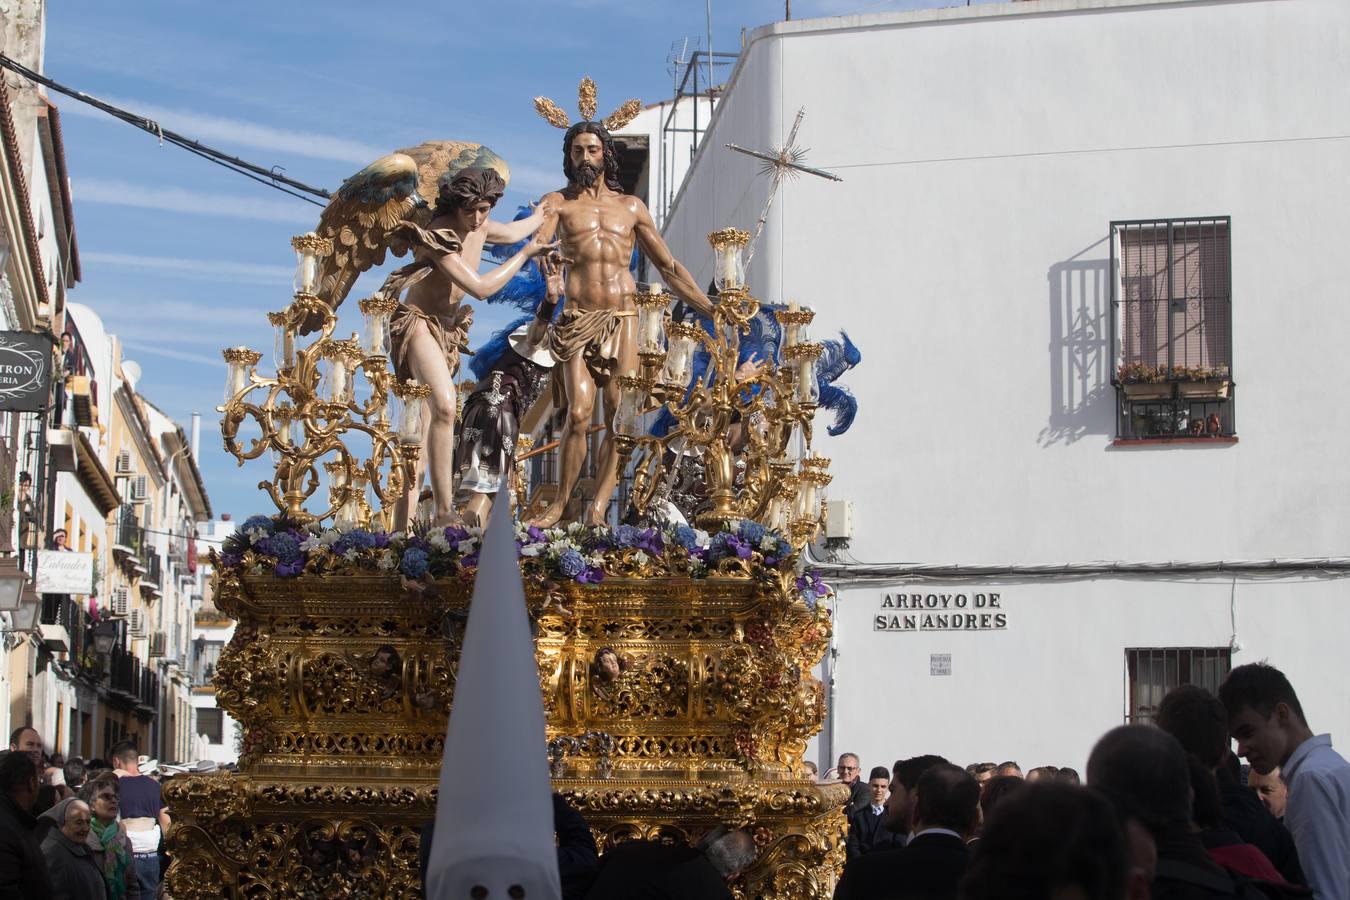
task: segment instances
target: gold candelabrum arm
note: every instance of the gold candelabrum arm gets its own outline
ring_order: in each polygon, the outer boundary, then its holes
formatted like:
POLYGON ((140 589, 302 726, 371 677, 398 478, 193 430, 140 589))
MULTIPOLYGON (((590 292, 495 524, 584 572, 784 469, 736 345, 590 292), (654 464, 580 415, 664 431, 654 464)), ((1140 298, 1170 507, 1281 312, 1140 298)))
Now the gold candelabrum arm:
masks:
POLYGON ((361 302, 366 332, 341 341, 333 336, 338 322, 332 306, 317 294, 319 261, 332 253, 332 242, 311 233, 292 240, 298 259, 295 294, 287 309, 267 315, 275 333, 275 377, 260 376, 256 370, 263 354, 242 346, 223 351, 228 371, 221 426, 225 449, 242 464, 270 451, 275 465, 273 477, 258 484, 286 517, 296 524, 332 519, 336 524, 369 527, 375 522, 387 529, 408 524, 396 516, 414 474, 422 437, 422 409, 430 390, 413 382, 399 384, 389 366, 389 323, 398 299, 376 295, 361 302), (305 506, 325 480, 328 485, 328 505, 316 513, 305 506), (318 334, 305 346, 300 345, 299 327, 317 318, 323 322, 318 334), (358 403, 358 380, 366 386, 358 403))
MULTIPOLYGON (((785 532, 798 548, 817 535, 821 520, 819 497, 829 479, 828 461, 811 453, 812 421, 820 396, 814 368, 823 348, 804 339, 815 313, 793 304, 773 312, 782 328, 781 362, 762 361, 757 370, 741 370, 741 338, 760 311, 760 303, 748 292, 739 256, 749 235, 734 229, 723 229, 708 236, 715 250, 718 293, 710 330, 680 324, 669 326, 669 347, 665 355, 643 352, 641 374, 620 381, 622 395, 631 397, 615 424, 622 472, 632 463, 630 500, 640 513, 647 512, 661 485, 673 482, 678 467, 690 456, 702 457, 708 502, 698 524, 714 530, 736 519, 753 519, 785 532), (661 437, 640 432, 641 414, 664 408, 675 424, 661 437), (708 354, 707 372, 691 383, 689 360, 697 346, 708 354)), ((639 314, 656 301, 638 296, 639 314)))

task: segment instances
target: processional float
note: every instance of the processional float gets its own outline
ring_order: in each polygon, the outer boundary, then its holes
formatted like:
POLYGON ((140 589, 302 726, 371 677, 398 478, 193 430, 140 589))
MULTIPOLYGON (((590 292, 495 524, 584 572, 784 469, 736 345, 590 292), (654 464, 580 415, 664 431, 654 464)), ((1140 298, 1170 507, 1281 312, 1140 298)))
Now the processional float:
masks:
MULTIPOLYGON (((516 527, 526 594, 537 633, 536 656, 554 787, 587 819, 603 848, 632 837, 692 843, 719 824, 749 829, 759 847, 758 862, 732 886, 743 899, 828 897, 843 862, 846 788, 809 779, 801 758, 824 715, 822 685, 810 674, 828 646, 827 590, 799 561, 822 525, 829 461, 812 452, 812 420, 820 396, 814 364, 822 349, 805 338, 813 313, 795 305, 775 310, 784 335, 777 360, 739 375, 741 336, 760 307, 745 282, 746 231, 713 232, 718 296, 710 327, 666 322, 670 297, 654 287, 637 296, 640 368, 624 378, 613 427, 631 483, 622 526, 516 527), (690 472, 702 487, 677 516, 672 487, 690 472), (659 436, 648 427, 657 413, 667 420, 659 436), (696 378, 693 362, 701 350, 707 366, 696 378)), ((334 293, 351 288, 360 235, 324 228, 293 240, 299 258, 293 300, 269 319, 276 332, 273 374, 260 371, 263 354, 244 347, 229 348, 222 425, 225 448, 241 461, 270 457, 274 475, 260 484, 279 512, 248 519, 213 558, 214 603, 239 623, 215 671, 216 702, 240 723, 244 739, 237 772, 180 777, 165 788, 175 822, 167 884, 172 897, 417 897, 419 829, 435 816, 435 796, 480 539, 476 530, 416 526, 408 501, 421 451, 427 387, 396 380, 389 363, 389 321, 397 300, 377 293, 360 303, 364 332, 338 338, 334 293)), ((477 771, 491 759, 445 760, 471 778, 511 776, 477 771)))

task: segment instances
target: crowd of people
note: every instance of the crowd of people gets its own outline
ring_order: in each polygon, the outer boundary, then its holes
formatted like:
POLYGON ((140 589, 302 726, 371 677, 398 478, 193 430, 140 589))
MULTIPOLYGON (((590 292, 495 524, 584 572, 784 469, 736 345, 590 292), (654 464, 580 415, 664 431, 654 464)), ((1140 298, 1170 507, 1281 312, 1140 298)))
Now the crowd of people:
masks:
POLYGON ((1155 725, 1123 725, 1100 737, 1088 758, 1085 787, 1075 770, 1044 765, 1024 773, 1015 762, 956 765, 937 755, 918 756, 871 769, 864 780, 858 756, 847 752, 838 759, 838 778, 850 786, 847 862, 834 896, 838 900, 964 900, 1052 898, 1059 900, 1201 900, 1312 897, 1316 900, 1350 900, 1350 764, 1333 749, 1329 735, 1314 735, 1288 678, 1271 665, 1256 663, 1234 668, 1216 694, 1191 684, 1169 691, 1157 709, 1155 725))
POLYGON ((10 736, 9 749, 0 755, 0 900, 152 900, 160 895, 163 840, 171 824, 162 796, 157 762, 140 755, 132 742, 115 744, 107 759, 67 759, 45 753, 42 736, 32 727, 20 727, 10 736))
MULTIPOLYGON (((837 776, 850 789, 845 867, 834 894, 836 900, 1250 900, 1309 897, 1315 900, 1350 900, 1350 764, 1310 729, 1294 689, 1279 670, 1260 662, 1235 668, 1215 694, 1189 684, 1170 691, 1157 709, 1156 725, 1123 725, 1100 737, 1090 753, 1084 786, 1073 769, 1045 765, 1024 772, 1014 761, 957 766, 937 755, 919 755, 869 770, 865 780, 857 754, 840 756, 837 776)), ((0 763, 0 898, 103 898, 149 900, 159 895, 161 840, 171 825, 159 787, 130 743, 114 747, 109 763, 45 758, 40 736, 30 728, 16 730, 0 763)), ((755 839, 745 830, 717 828, 691 847, 652 841, 627 841, 600 854, 589 826, 561 795, 554 795, 554 827, 565 898, 580 900, 731 900, 730 884, 757 859, 755 839)), ((429 824, 423 831, 423 865, 435 839, 429 824)))

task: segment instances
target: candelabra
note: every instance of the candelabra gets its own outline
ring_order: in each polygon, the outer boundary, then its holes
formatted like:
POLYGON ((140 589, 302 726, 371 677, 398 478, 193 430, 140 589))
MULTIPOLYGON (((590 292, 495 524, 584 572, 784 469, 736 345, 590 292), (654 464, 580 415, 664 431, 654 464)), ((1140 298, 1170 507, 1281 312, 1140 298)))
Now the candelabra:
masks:
POLYGON ((360 303, 366 331, 345 340, 333 337, 338 320, 332 308, 318 294, 319 261, 333 252, 332 242, 311 233, 291 239, 298 257, 293 300, 285 310, 267 314, 275 334, 273 378, 257 374, 262 353, 241 346, 224 350, 227 374, 221 426, 225 447, 241 464, 270 451, 276 464, 274 478, 258 485, 291 521, 301 523, 331 519, 338 525, 369 527, 376 518, 387 531, 406 527, 412 511, 406 499, 407 489, 416 482, 416 467, 423 438, 424 407, 431 388, 412 380, 398 383, 389 367, 389 323, 397 302, 378 293, 360 303), (298 327, 312 317, 322 317, 322 329, 307 346, 297 346, 298 327), (318 514, 304 506, 321 485, 320 468, 327 476, 328 506, 318 514), (369 397, 358 403, 356 388, 359 374, 369 383, 369 397), (239 434, 249 420, 258 428, 258 436, 239 434))
POLYGON ((698 516, 698 524, 711 530, 735 519, 753 519, 783 532, 799 548, 815 537, 823 521, 822 489, 830 482, 829 460, 811 453, 812 420, 819 402, 819 384, 815 367, 823 348, 805 338, 815 313, 794 303, 774 313, 783 333, 779 361, 766 361, 759 370, 740 369, 740 338, 761 307, 746 285, 743 255, 749 234, 729 227, 708 235, 716 256, 714 281, 718 292, 711 331, 681 323, 665 327, 663 313, 670 296, 655 286, 637 296, 640 373, 619 378, 620 396, 613 423, 622 472, 632 463, 631 503, 641 514, 647 513, 663 485, 668 490, 686 459, 697 456, 703 463, 708 502, 698 516), (676 423, 662 436, 645 433, 645 415, 664 406, 676 423), (707 351, 710 363, 701 377, 693 379, 693 361, 699 345, 707 351))

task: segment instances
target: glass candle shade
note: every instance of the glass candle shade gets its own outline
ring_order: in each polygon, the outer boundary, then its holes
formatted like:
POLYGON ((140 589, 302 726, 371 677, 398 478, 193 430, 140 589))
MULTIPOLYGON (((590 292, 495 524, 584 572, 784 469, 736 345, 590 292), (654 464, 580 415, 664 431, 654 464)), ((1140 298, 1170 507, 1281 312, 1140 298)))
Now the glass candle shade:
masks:
POLYGON ((618 380, 620 389, 620 395, 613 421, 613 427, 616 435, 635 438, 638 436, 640 421, 645 402, 646 394, 645 386, 640 378, 632 376, 620 376, 618 380))
POLYGON ((744 251, 750 236, 748 232, 732 228, 724 228, 709 234, 708 239, 714 251, 714 283, 718 291, 744 289, 746 282, 746 274, 744 262, 744 251))
POLYGON ((365 319, 365 327, 362 339, 362 349, 367 356, 388 356, 390 344, 390 319, 397 305, 395 301, 378 294, 362 301, 359 305, 365 319))
POLYGON ((782 347, 785 350, 805 342, 809 339, 809 326, 814 317, 814 312, 808 308, 803 308, 795 301, 791 301, 785 309, 775 311, 775 317, 783 330, 782 347))
POLYGON ((319 259, 332 253, 332 244, 330 240, 318 237, 313 231, 304 235, 293 238, 292 245, 296 252, 297 266, 293 282, 293 288, 296 293, 303 294, 316 295, 319 287, 319 259))
POLYGON ((687 386, 692 376, 693 359, 697 345, 696 330, 686 325, 673 325, 670 330, 666 362, 660 377, 661 383, 669 385, 687 386))
POLYGON ((409 381, 395 389, 396 403, 396 419, 399 443, 410 445, 419 445, 422 441, 422 424, 424 420, 426 399, 430 396, 430 388, 413 380, 409 381))
POLYGON ((793 367, 795 397, 798 403, 805 405, 817 405, 820 397, 820 388, 816 368, 816 363, 824 349, 820 344, 800 343, 784 351, 785 361, 793 367))
POLYGON ((637 306, 637 329, 638 349, 640 354, 660 354, 666 351, 664 328, 664 319, 666 298, 658 285, 652 285, 647 293, 639 295, 637 306))
POLYGON ((295 336, 293 330, 288 327, 288 316, 286 312, 273 312, 267 314, 274 331, 274 364, 278 371, 291 368, 295 362, 295 336))
POLYGON ((804 474, 798 478, 798 485, 796 509, 796 518, 810 522, 815 522, 818 516, 817 487, 816 481, 809 475, 804 474))
POLYGON ((250 372, 261 358, 262 354, 242 346, 223 351, 223 356, 227 364, 227 377, 224 397, 227 404, 248 387, 250 372))
POLYGON ((340 404, 346 401, 350 379, 349 367, 345 356, 339 354, 325 359, 322 375, 323 383, 321 389, 321 394, 329 403, 340 404))

